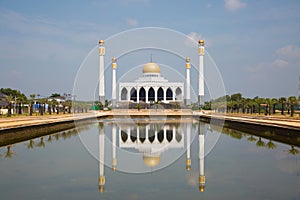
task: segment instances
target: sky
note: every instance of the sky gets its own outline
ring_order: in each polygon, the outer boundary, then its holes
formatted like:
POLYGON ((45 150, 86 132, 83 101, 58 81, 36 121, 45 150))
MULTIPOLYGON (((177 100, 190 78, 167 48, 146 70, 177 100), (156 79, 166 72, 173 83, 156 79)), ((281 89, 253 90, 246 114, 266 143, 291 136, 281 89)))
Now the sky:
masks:
MULTIPOLYGON (((160 27, 174 30, 183 33, 196 40, 204 39, 206 43, 206 48, 220 72, 227 94, 241 93, 246 97, 276 97, 298 95, 298 90, 300 71, 300 2, 296 0, 279 1, 265 0, 258 1, 236 0, 213 1, 209 0, 182 1, 176 0, 171 1, 151 0, 101 0, 55 1, 47 1, 29 0, 25 1, 7 0, 0 0, 0 87, 8 87, 19 90, 28 96, 33 93, 48 96, 53 93, 72 93, 75 78, 81 65, 86 57, 97 45, 99 39, 106 39, 123 31, 137 28, 150 27, 160 27)), ((122 76, 119 72, 118 77, 122 76)))

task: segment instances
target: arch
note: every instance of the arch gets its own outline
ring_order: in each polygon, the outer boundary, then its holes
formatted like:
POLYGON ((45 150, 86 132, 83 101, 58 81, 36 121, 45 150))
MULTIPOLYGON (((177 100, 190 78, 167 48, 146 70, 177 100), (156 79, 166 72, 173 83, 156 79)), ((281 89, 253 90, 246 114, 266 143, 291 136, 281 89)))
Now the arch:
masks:
POLYGON ((128 137, 127 133, 125 131, 121 130, 121 138, 124 143, 127 141, 128 137))
POLYGON ((140 127, 139 132, 139 139, 141 143, 145 143, 144 142, 146 138, 146 127, 140 127))
POLYGON ((150 89, 148 91, 148 101, 155 101, 155 92, 153 88, 151 86, 150 89))
POLYGON ((140 101, 144 101, 145 103, 146 99, 146 92, 144 88, 145 87, 141 87, 139 91, 139 99, 140 101))
POLYGON ((164 139, 164 131, 162 130, 160 130, 157 134, 158 141, 161 143, 164 139))
POLYGON ((171 88, 168 88, 166 92, 166 100, 172 100, 173 98, 173 90, 172 92, 171 88))
POLYGON ((176 91, 175 92, 176 96, 176 100, 182 100, 182 92, 181 88, 177 87, 176 91))
POLYGON ((157 92, 157 100, 160 101, 164 100, 164 92, 162 88, 160 87, 157 92))
POLYGON ((148 134, 148 139, 152 144, 155 138, 155 131, 151 129, 149 129, 148 134))
POLYGON ((123 88, 121 91, 121 100, 127 100, 127 94, 128 92, 126 88, 123 88))
POLYGON ((130 92, 130 100, 134 101, 135 103, 137 100, 137 92, 135 88, 132 88, 130 92))
POLYGON ((181 133, 180 133, 176 131, 176 136, 175 137, 177 142, 179 143, 181 141, 182 137, 181 133))
POLYGON ((173 138, 173 130, 167 130, 166 135, 168 142, 171 142, 173 138))
POLYGON ((130 138, 132 142, 135 142, 137 139, 137 131, 138 130, 135 129, 131 130, 130 138))

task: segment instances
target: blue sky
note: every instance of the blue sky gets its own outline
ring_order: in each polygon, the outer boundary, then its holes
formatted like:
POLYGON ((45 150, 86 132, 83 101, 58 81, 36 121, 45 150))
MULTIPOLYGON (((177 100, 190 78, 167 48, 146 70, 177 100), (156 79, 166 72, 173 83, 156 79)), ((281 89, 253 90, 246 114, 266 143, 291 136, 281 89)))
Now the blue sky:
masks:
POLYGON ((151 27, 162 27, 177 30, 197 40, 201 38, 205 39, 207 49, 217 65, 223 78, 226 91, 229 94, 240 92, 247 97, 261 96, 272 97, 298 95, 298 89, 300 70, 300 2, 296 0, 280 1, 265 0, 257 1, 235 0, 213 1, 209 0, 181 1, 142 0, 64 1, 63 2, 30 0, 25 1, 4 0, 0 2, 0 87, 9 87, 23 91, 25 94, 38 93, 43 96, 47 96, 54 92, 65 93, 72 92, 74 80, 80 65, 89 52, 96 47, 98 39, 105 39, 122 31, 134 28, 151 27))

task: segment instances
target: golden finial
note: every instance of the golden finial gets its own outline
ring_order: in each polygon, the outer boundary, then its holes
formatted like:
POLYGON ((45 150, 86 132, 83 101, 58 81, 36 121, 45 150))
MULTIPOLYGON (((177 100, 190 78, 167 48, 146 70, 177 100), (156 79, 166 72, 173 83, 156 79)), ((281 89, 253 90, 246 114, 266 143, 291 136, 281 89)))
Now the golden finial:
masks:
POLYGON ((200 185, 199 187, 199 191, 202 192, 206 191, 205 190, 205 186, 204 185, 200 185))
POLYGON ((204 46, 204 40, 200 39, 202 40, 199 40, 198 42, 200 46, 204 46))
POLYGON ((99 192, 102 193, 104 192, 104 187, 105 186, 101 185, 99 187, 99 192))
POLYGON ((190 58, 188 57, 186 57, 186 62, 189 63, 190 62, 190 58))
POLYGON ((112 60, 113 64, 114 63, 117 61, 116 57, 113 57, 112 60))
POLYGON ((99 44, 102 45, 104 44, 104 40, 99 40, 99 44))

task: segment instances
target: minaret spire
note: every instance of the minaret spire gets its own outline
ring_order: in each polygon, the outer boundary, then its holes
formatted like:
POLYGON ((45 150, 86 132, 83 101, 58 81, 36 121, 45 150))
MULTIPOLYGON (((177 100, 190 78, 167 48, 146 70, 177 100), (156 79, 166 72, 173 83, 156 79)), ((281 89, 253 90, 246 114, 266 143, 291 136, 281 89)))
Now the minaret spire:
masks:
POLYGON ((99 100, 102 104, 103 106, 105 103, 105 90, 104 69, 104 57, 105 53, 104 40, 100 40, 98 45, 99 61, 99 100))
POLYGON ((199 60, 199 67, 198 84, 198 103, 200 108, 202 108, 204 104, 204 65, 203 61, 204 55, 204 40, 199 40, 198 50, 199 60))

